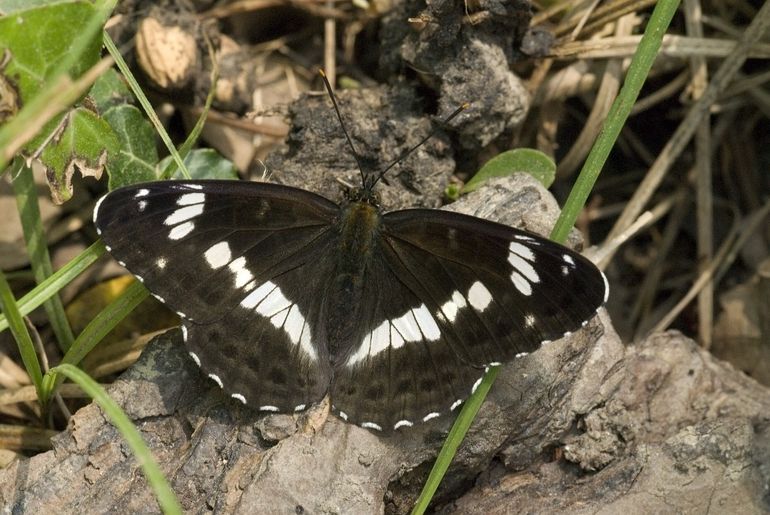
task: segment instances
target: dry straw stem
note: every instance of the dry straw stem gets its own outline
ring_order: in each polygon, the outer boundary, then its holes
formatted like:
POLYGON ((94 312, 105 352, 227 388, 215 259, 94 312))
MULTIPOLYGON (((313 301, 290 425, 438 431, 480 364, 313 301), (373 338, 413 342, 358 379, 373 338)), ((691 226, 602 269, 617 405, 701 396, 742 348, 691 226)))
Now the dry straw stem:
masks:
MULTIPOLYGON (((575 41, 553 47, 549 56, 556 59, 571 59, 580 58, 585 59, 630 57, 638 46, 642 36, 630 35, 587 40, 575 41)), ((731 40, 673 35, 664 35, 660 52, 661 56, 684 58, 690 58, 694 56, 717 58, 726 58, 733 55, 741 43, 731 40)), ((753 40, 751 44, 746 45, 741 51, 745 57, 763 59, 770 58, 770 44, 762 43, 753 40)))
POLYGON ((671 195, 659 203, 652 209, 644 212, 624 231, 612 239, 608 239, 599 247, 593 249, 590 253, 586 251, 586 255, 601 269, 605 270, 616 250, 630 239, 644 230, 650 227, 669 213, 676 204, 678 200, 678 195, 671 195))
POLYGON ((640 341, 645 327, 649 327, 651 323, 647 321, 650 317, 654 309, 657 295, 666 269, 665 264, 671 258, 670 253, 676 242, 691 205, 689 201, 689 192, 687 186, 682 186, 675 195, 673 210, 667 220, 661 239, 657 243, 654 257, 643 280, 629 317, 629 325, 635 328, 634 341, 640 341))
MULTIPOLYGON (((578 137, 564 158, 560 160, 557 170, 557 177, 562 178, 568 177, 578 169, 582 164, 603 125, 609 111, 616 97, 621 85, 623 74, 623 63, 619 60, 611 60, 607 64, 591 111, 578 137)), ((616 34, 630 34, 636 24, 636 16, 630 15, 620 19, 616 25, 616 34)))
MULTIPOLYGON (((709 116, 706 116, 697 129, 695 137, 696 207, 697 239, 697 261, 701 274, 713 259, 713 208, 711 158, 711 132, 709 116)), ((706 349, 711 348, 714 305, 713 306, 714 282, 707 282, 698 296, 698 331, 700 344, 706 349)), ((690 89, 695 100, 701 97, 708 84, 708 69, 705 56, 694 54, 690 59, 690 67, 692 78, 690 89)), ((684 6, 687 34, 698 39, 703 37, 701 0, 685 0, 684 6)))
POLYGON ((13 426, 0 424, 0 448, 21 451, 44 451, 51 448, 51 438, 60 433, 54 430, 35 428, 27 426, 13 426))
MULTIPOLYGON (((20 403, 37 403, 37 398, 34 386, 29 385, 11 389, 6 389, 0 390, 0 411, 7 406, 20 403)), ((66 383, 62 384, 58 392, 63 398, 84 398, 89 397, 75 384, 66 383)))
POLYGON ((639 215, 675 161, 680 155, 720 94, 732 80, 749 55, 749 50, 763 37, 770 25, 770 2, 766 2, 762 6, 746 30, 733 51, 721 64, 702 96, 696 101, 663 149, 629 202, 610 233, 609 238, 612 239, 625 230, 639 215))
POLYGON ((707 284, 720 277, 722 273, 726 270, 735 258, 740 250, 770 213, 770 199, 762 207, 740 222, 735 224, 732 231, 726 238, 714 258, 702 272, 687 293, 665 317, 654 327, 650 333, 665 331, 668 327, 703 288, 707 284))

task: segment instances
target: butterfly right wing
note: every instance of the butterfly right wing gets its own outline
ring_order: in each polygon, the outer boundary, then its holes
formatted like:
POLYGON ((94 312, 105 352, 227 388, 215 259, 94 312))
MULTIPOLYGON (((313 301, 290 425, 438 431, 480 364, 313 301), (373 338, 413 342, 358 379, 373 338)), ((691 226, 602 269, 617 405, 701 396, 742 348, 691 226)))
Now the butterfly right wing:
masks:
POLYGON ((189 351, 204 372, 235 399, 266 411, 293 411, 322 398, 330 383, 329 353, 322 334, 321 307, 312 292, 325 291, 324 281, 332 276, 331 260, 318 259, 320 254, 333 251, 338 237, 332 227, 339 210, 336 204, 309 192, 278 185, 238 181, 165 181, 120 188, 104 196, 93 213, 96 226, 110 252, 160 299, 183 318, 182 328, 189 351))

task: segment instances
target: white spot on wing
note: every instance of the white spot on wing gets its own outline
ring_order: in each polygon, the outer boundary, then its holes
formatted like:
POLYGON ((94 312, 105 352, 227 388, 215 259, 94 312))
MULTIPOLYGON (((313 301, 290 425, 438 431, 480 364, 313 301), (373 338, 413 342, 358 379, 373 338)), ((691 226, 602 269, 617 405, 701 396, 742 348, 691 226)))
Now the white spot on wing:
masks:
POLYGON ((414 424, 410 421, 406 420, 400 420, 395 424, 393 430, 397 430, 402 427, 412 427, 413 425, 414 424))
POLYGON ((300 341, 300 346, 306 353, 309 357, 315 361, 317 361, 318 357, 315 349, 312 344, 312 335, 310 334, 310 330, 306 323, 305 324, 300 341))
POLYGON ((382 430, 381 426, 375 423, 371 422, 364 422, 360 424, 362 428, 373 429, 378 431, 382 431, 382 430))
POLYGON ((399 349, 405 342, 434 341, 440 339, 441 333, 435 320, 426 306, 423 304, 418 307, 410 310, 400 317, 392 320, 386 320, 369 333, 365 335, 355 353, 348 358, 347 365, 352 366, 368 357, 376 355, 388 349, 399 349))
POLYGON ((412 310, 414 314, 415 318, 424 338, 430 341, 434 341, 439 339, 441 335, 441 332, 435 320, 430 313, 425 304, 423 304, 417 308, 412 310))
POLYGON ((472 395, 477 389, 482 381, 483 377, 483 376, 476 381, 472 387, 471 391, 472 395))
MULTIPOLYGON (((107 194, 106 194, 100 198, 96 203, 94 207, 93 214, 93 220, 95 224, 98 218, 98 213, 101 206, 101 205, 107 196, 107 194)), ((97 225, 97 231, 100 235, 101 234, 100 230, 97 225)))
POLYGON ((254 277, 250 271, 246 267, 246 258, 241 257, 229 263, 228 267, 235 276, 235 286, 239 288, 243 287, 254 279, 254 277))
POLYGON ((470 288, 468 294, 468 301, 470 305, 479 311, 483 311, 488 307, 492 300, 492 296, 488 289, 480 282, 476 281, 470 288))
POLYGON ((292 302, 286 298, 280 289, 276 286, 264 299, 256 308, 257 313, 267 317, 272 317, 282 311, 283 311, 291 306, 292 302))
POLYGON ((223 388, 223 384, 221 380, 218 375, 211 373, 213 374, 208 374, 208 377, 218 384, 219 388, 223 388))
POLYGON ((441 306, 441 312, 445 315, 449 322, 454 322, 459 309, 464 307, 467 305, 465 299, 459 291, 454 291, 452 295, 451 300, 447 302, 441 306))
POLYGON ((210 267, 215 269, 224 266, 229 263, 232 257, 231 251, 229 245, 226 241, 222 241, 210 247, 204 254, 204 256, 210 267))
POLYGON ((530 353, 524 352, 520 352, 515 355, 515 358, 521 358, 526 356, 530 353))
POLYGON ((339 411, 339 417, 346 421, 348 420, 348 416, 345 412, 341 411, 339 411))
MULTIPOLYGON (((190 357, 191 357, 198 367, 200 367, 200 360, 196 353, 192 352, 189 352, 190 357)), ((184 325, 183 328, 184 330, 184 325)))
POLYGON ((167 263, 167 259, 164 257, 159 257, 156 261, 156 265, 158 268, 162 270, 166 268, 167 263))
POLYGON ((242 394, 236 393, 232 394, 231 393, 231 397, 243 403, 244 405, 247 404, 245 397, 242 394))
POLYGON ((188 235, 196 227, 192 221, 187 221, 172 228, 169 232, 168 238, 172 240, 178 240, 188 235))
POLYGON ((271 405, 263 405, 258 408, 260 412, 261 411, 274 412, 278 412, 279 408, 275 406, 271 405))
POLYGON ((186 184, 182 185, 189 189, 200 190, 204 189, 203 188, 203 186, 199 184, 186 184))
POLYGON ((440 417, 438 416, 441 415, 437 412, 432 412, 428 414, 422 419, 424 423, 434 418, 440 417))
POLYGON ((241 301, 240 305, 247 309, 252 309, 256 307, 272 290, 276 288, 276 285, 270 281, 268 281, 259 286, 260 287, 253 291, 241 301))
POLYGON ((306 409, 306 404, 300 404, 296 406, 295 405, 294 410, 296 412, 301 411, 306 409))
POLYGON ((453 411, 462 404, 463 400, 462 399, 458 399, 451 405, 450 410, 451 411, 453 411))
POLYGON ((140 212, 144 212, 146 209, 148 204, 146 200, 140 200, 137 204, 139 213, 140 212))
POLYGON ((573 266, 575 265, 573 258, 569 255, 568 254, 564 254, 563 256, 563 260, 567 263, 573 266))
POLYGON ((535 325, 536 319, 534 315, 530 313, 529 313, 525 315, 524 320, 525 326, 529 328, 533 327, 535 325))
POLYGON ((601 272, 604 284, 605 291, 604 296, 603 303, 606 303, 608 299, 609 293, 609 286, 608 281, 606 275, 602 272, 601 272))
POLYGON ((528 280, 532 283, 539 283, 540 281, 539 275, 531 264, 520 256, 514 253, 510 253, 508 257, 508 262, 513 266, 514 270, 522 274, 528 280))
POLYGON ((513 271, 510 277, 516 289, 522 294, 529 297, 532 293, 532 288, 530 283, 520 274, 516 271, 513 271))
POLYGON ((296 344, 300 343, 300 339, 305 322, 304 318, 301 314, 297 305, 295 304, 290 309, 283 326, 292 343, 296 344))
POLYGON ((511 242, 509 246, 509 252, 516 254, 522 258, 526 259, 533 262, 535 261, 535 256, 531 249, 520 243, 516 242, 511 242))
POLYGON ((164 221, 164 225, 169 226, 175 225, 198 216, 204 211, 204 204, 198 204, 196 205, 186 206, 178 209, 171 213, 164 221))
POLYGON ((141 188, 135 193, 134 198, 141 198, 146 196, 150 193, 149 189, 143 188, 141 188))
POLYGON ((392 320, 392 324, 404 340, 412 342, 421 340, 422 336, 412 310, 408 310, 405 314, 398 318, 392 320))
MULTIPOLYGON (((187 341, 188 333, 187 327, 183 325, 181 326, 181 330, 183 337, 183 341, 187 341)), ((196 358, 197 360, 197 355, 196 358)), ((192 352, 191 354, 193 354, 192 352)))
POLYGON ((312 343, 312 335, 305 319, 298 306, 285 297, 276 284, 270 281, 266 281, 242 300, 240 305, 247 309, 255 309, 258 314, 268 317, 274 326, 283 328, 291 342, 297 345, 314 361, 318 359, 317 353, 312 343))
POLYGON ((178 198, 176 204, 181 206, 199 204, 205 202, 205 194, 201 193, 189 193, 185 194, 178 198))

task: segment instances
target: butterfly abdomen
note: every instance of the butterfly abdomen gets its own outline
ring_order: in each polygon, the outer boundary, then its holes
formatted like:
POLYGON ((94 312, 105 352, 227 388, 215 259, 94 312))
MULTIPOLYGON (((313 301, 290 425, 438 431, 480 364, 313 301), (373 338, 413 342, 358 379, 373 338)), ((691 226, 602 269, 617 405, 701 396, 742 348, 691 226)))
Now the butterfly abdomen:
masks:
POLYGON ((364 202, 350 202, 341 212, 338 224, 339 238, 339 246, 336 257, 336 268, 330 294, 331 304, 326 307, 329 348, 333 361, 343 358, 350 349, 345 343, 354 338, 353 330, 357 326, 356 322, 367 273, 367 269, 371 267, 373 253, 376 249, 381 221, 380 211, 374 205, 364 202))

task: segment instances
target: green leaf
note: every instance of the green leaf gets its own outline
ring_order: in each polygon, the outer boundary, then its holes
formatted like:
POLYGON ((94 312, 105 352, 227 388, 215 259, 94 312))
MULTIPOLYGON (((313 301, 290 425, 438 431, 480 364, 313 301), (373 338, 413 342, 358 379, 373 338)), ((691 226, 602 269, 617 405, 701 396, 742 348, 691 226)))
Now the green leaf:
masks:
POLYGON ((129 87, 116 70, 110 69, 99 77, 94 83, 91 88, 88 95, 95 105, 100 113, 105 113, 112 107, 127 104, 136 104, 135 99, 131 92, 129 87))
POLYGON ((114 189, 121 186, 155 180, 157 179, 155 168, 158 158, 155 134, 152 126, 141 110, 135 106, 136 100, 127 84, 116 71, 112 70, 98 78, 89 92, 89 97, 115 133, 119 143, 119 151, 108 163, 107 170, 109 177, 109 188, 114 189))
POLYGON ((119 144, 119 150, 115 158, 111 159, 108 167, 109 179, 109 188, 114 189, 121 186, 154 180, 157 178, 155 168, 158 158, 155 136, 152 126, 137 107, 127 104, 123 104, 109 109, 104 115, 105 119, 116 133, 119 144))
POLYGON ((521 148, 504 152, 487 161, 476 174, 468 181, 463 190, 464 194, 475 190, 492 178, 509 176, 515 173, 521 172, 528 173, 534 177, 547 188, 551 186, 555 177, 556 165, 550 157, 537 150, 521 148))
POLYGON ((19 11, 25 11, 37 7, 42 7, 65 3, 72 3, 74 0, 0 0, 0 12, 7 16, 19 11))
MULTIPOLYGON (((81 35, 83 21, 95 15, 96 11, 89 2, 75 2, 18 10, 10 15, 0 18, 0 50, 5 51, 5 56, 0 56, 8 60, 2 72, 3 77, 15 86, 23 105, 35 96, 55 71, 61 60, 69 54, 71 43, 81 35)), ((84 53, 75 61, 69 72, 70 76, 77 77, 94 65, 100 57, 101 40, 98 34, 89 43, 84 53)), ((11 8, 18 6, 19 2, 11 2, 11 8)), ((31 2, 22 2, 29 6, 31 2)))
POLYGON ((460 196, 462 192, 461 186, 455 183, 451 183, 444 189, 444 194, 447 199, 451 201, 456 201, 460 196))
MULTIPOLYGON (((205 148, 201 149, 194 149, 185 157, 184 162, 190 174, 190 178, 195 180, 204 179, 238 179, 237 170, 231 162, 223 157, 216 151, 212 149, 205 148)), ((158 165, 158 170, 163 170, 169 165, 171 158, 166 156, 158 165)), ((176 179, 181 179, 185 178, 178 169, 172 177, 176 179)))
MULTIPOLYGON (((71 60, 72 46, 82 37, 83 21, 99 15, 91 2, 69 2, 17 10, 12 14, 0 19, 0 49, 3 53, 4 67, 0 72, 0 86, 6 98, 10 91, 10 107, 5 108, 5 116, 0 117, 0 121, 13 117, 20 107, 32 101, 59 70, 60 64, 70 59, 72 64, 68 71, 69 77, 78 77, 96 63, 100 57, 101 41, 97 34, 90 38, 77 59, 71 60)), ((108 154, 117 150, 117 141, 108 125, 98 119, 96 114, 86 109, 80 108, 53 117, 40 133, 25 146, 23 151, 26 155, 38 157, 46 167, 47 176, 54 200, 59 203, 66 201, 72 194, 71 177, 77 167, 84 174, 99 175, 106 161, 108 154)), ((6 3, 5 8, 18 9, 19 3, 6 3)))
MULTIPOLYGON (((46 168, 46 174, 54 201, 61 204, 72 196, 71 178, 76 168, 83 175, 100 176, 109 156, 113 156, 117 153, 119 145, 117 137, 108 123, 91 110, 81 107, 69 111, 59 123, 53 138, 45 145, 39 158, 46 168)), ((40 144, 40 135, 31 142, 40 144)))

